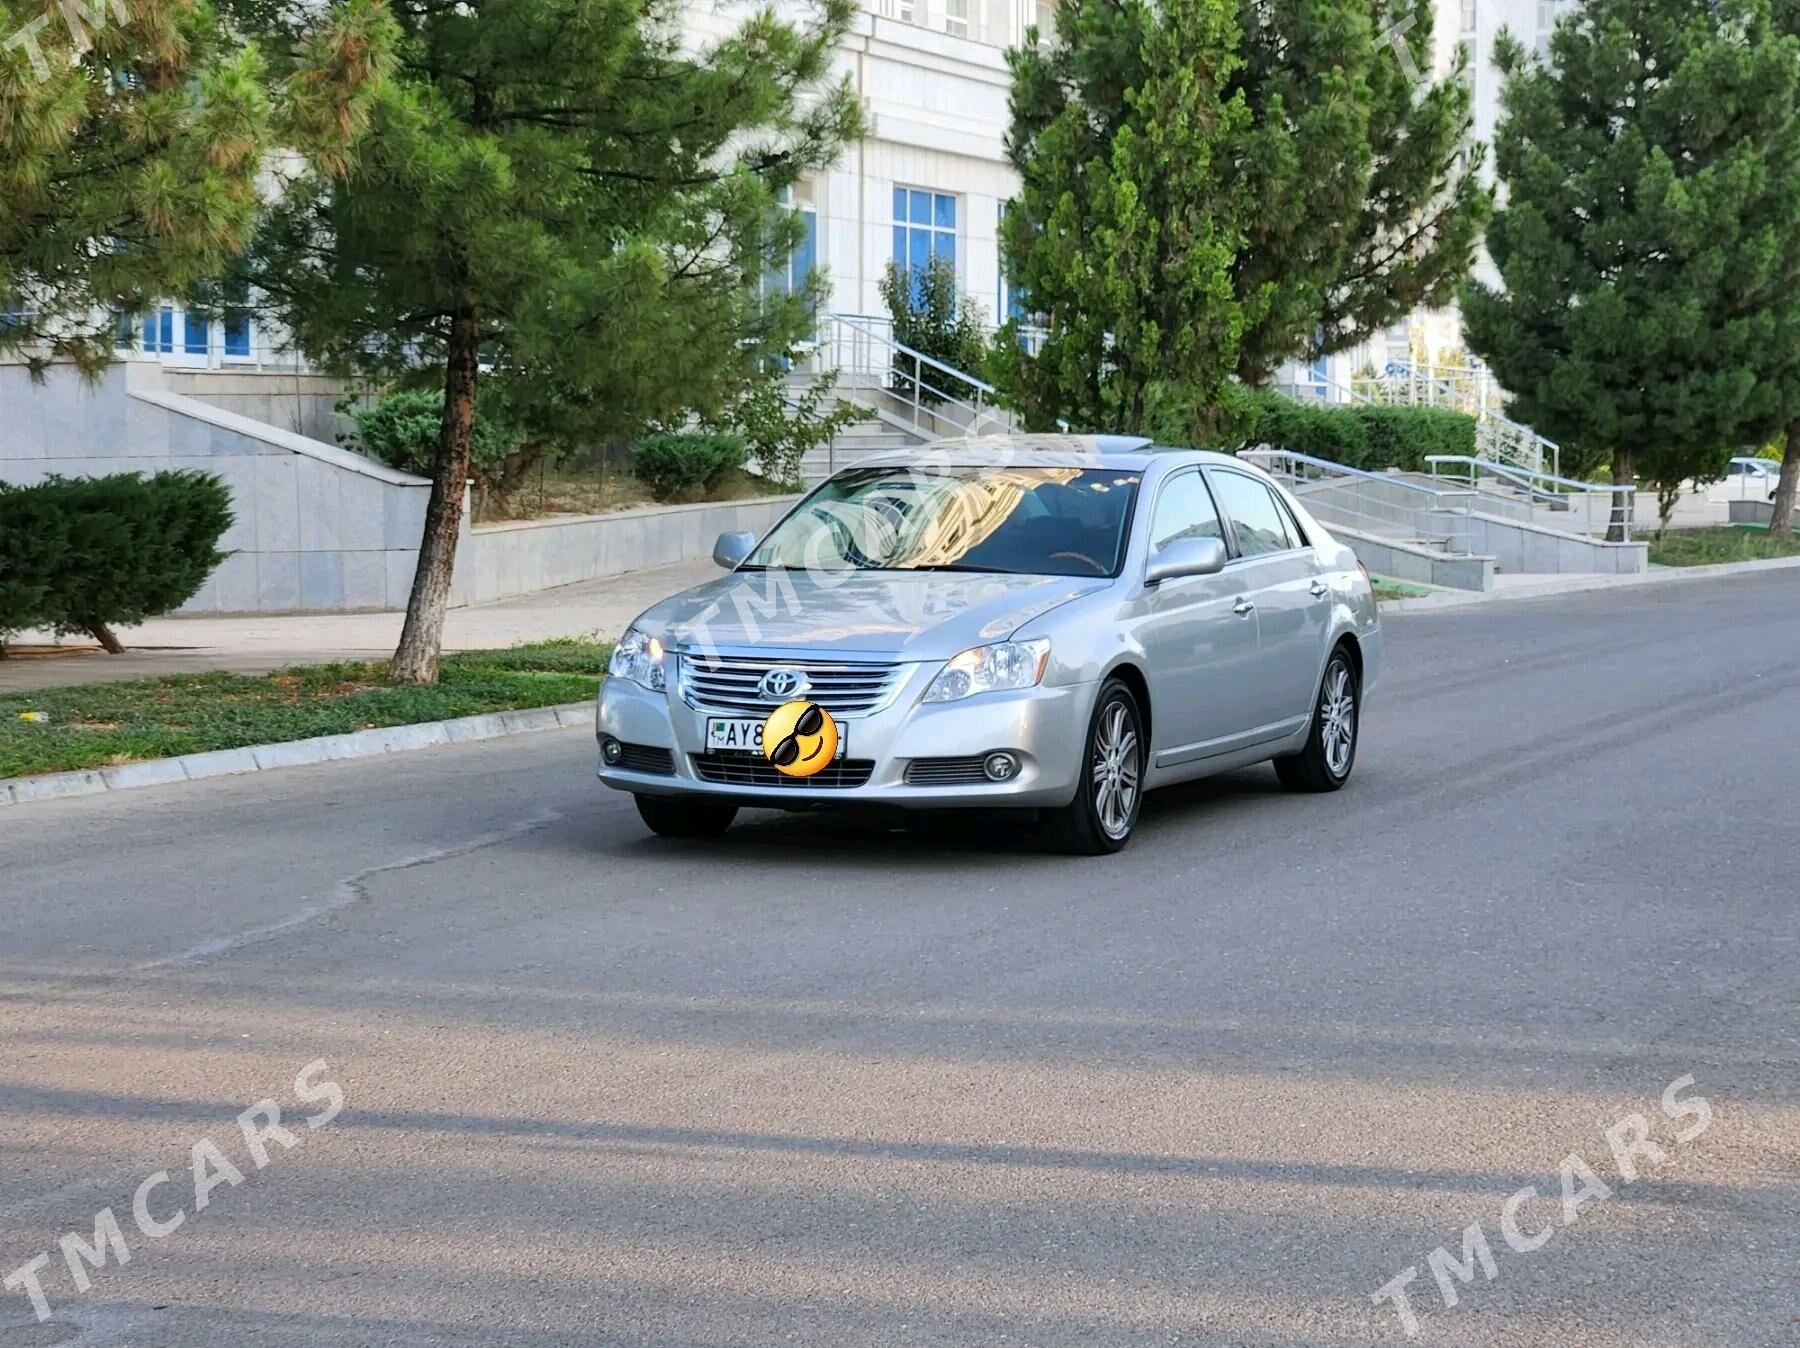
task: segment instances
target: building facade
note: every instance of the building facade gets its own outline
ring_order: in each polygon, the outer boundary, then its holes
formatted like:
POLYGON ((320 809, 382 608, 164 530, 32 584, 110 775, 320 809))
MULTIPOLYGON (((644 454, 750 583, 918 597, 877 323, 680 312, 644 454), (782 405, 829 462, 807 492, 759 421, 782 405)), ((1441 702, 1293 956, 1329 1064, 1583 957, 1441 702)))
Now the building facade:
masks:
MULTIPOLYGON (((799 186, 793 197, 807 224, 806 238, 787 270, 790 283, 818 266, 828 278, 827 311, 886 321, 878 287, 887 264, 915 265, 934 255, 950 258, 965 292, 995 326, 1015 311, 1000 264, 998 229, 1001 211, 1018 184, 1004 151, 1010 79, 1004 52, 1023 41, 1030 25, 1048 33, 1054 13, 1050 0, 869 0, 841 47, 837 67, 864 103, 868 132, 834 168, 799 186)), ((1435 74, 1450 71, 1458 45, 1469 49, 1474 80, 1474 137, 1490 142, 1499 111, 1499 83, 1491 58, 1501 29, 1542 50, 1567 0, 1423 0, 1435 4, 1435 74)), ((220 322, 170 304, 156 310, 135 335, 138 348, 169 365, 218 369, 279 367, 293 363, 280 349, 280 336, 250 319, 220 322)), ((1287 373, 1288 382, 1346 386, 1355 371, 1408 359, 1431 363, 1461 350, 1455 312, 1420 312, 1373 338, 1361 348, 1287 373)), ((729 9, 695 6, 689 21, 690 38, 698 44, 726 35, 736 21, 729 9)))

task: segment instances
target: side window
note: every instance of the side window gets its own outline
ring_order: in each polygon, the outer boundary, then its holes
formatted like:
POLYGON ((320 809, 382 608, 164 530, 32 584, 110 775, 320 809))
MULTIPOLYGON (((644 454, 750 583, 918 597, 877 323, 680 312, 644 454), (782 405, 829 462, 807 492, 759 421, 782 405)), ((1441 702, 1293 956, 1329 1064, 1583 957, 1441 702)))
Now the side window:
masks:
POLYGON ((1306 548, 1312 546, 1292 506, 1277 491, 1274 495, 1287 528, 1290 539, 1290 546, 1294 548, 1306 548))
POLYGON ((1176 541, 1189 538, 1223 538, 1222 522, 1200 471, 1194 470, 1181 473, 1167 481, 1158 496, 1150 536, 1150 550, 1152 555, 1176 541))
POLYGON ((1284 509, 1264 484, 1241 474, 1224 471, 1213 474, 1212 482, 1221 508, 1230 519, 1240 554, 1249 557, 1285 551, 1300 546, 1290 533, 1292 527, 1284 509))

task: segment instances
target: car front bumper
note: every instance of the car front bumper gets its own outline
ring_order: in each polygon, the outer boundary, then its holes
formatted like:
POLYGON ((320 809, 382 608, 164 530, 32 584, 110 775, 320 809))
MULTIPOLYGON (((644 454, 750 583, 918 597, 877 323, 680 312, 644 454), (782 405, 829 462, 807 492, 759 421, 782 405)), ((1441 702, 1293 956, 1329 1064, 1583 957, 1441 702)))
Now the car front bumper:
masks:
POLYGON ((816 786, 804 778, 785 779, 775 787, 710 782, 701 777, 694 759, 703 753, 707 713, 688 706, 674 687, 658 693, 624 678, 607 678, 600 689, 596 733, 635 746, 669 751, 673 773, 635 771, 600 761, 598 779, 611 788, 642 794, 706 797, 771 808, 883 806, 909 809, 1062 806, 1074 798, 1096 686, 1073 684, 982 694, 958 702, 925 704, 919 700, 939 664, 911 666, 889 705, 873 714, 837 718, 845 740, 844 762, 871 762, 867 782, 854 786, 816 786), (1008 751, 1019 758, 1019 772, 1007 781, 912 785, 905 778, 914 760, 980 757, 998 751, 1008 751))

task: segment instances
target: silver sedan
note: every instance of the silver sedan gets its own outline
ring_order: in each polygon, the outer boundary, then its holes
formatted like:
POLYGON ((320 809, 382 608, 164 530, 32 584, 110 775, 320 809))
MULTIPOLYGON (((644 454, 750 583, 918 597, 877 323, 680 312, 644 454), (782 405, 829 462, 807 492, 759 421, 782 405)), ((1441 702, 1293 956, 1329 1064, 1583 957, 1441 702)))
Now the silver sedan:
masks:
POLYGON ((714 558, 731 573, 647 609, 621 640, 598 698, 599 780, 634 795, 645 824, 662 835, 699 836, 723 832, 741 807, 1013 808, 1035 814, 1050 837, 1077 853, 1113 853, 1131 838, 1145 791, 1269 760, 1293 790, 1336 791, 1355 763, 1363 697, 1381 666, 1382 633, 1367 570, 1277 482, 1238 459, 1123 437, 1014 436, 940 442, 915 457, 867 459, 825 481, 760 540, 746 533, 721 536, 714 558), (778 706, 821 707, 836 735, 809 738, 804 776, 793 771, 794 727, 784 723, 780 748, 762 737, 778 706))

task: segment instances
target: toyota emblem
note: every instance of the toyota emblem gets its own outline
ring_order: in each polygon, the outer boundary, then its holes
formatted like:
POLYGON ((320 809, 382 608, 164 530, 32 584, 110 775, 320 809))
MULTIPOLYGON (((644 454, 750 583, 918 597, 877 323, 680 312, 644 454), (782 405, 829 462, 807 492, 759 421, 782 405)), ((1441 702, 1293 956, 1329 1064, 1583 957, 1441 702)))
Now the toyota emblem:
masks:
POLYGON ((810 681, 803 670, 790 667, 779 667, 769 670, 760 680, 759 693, 765 700, 784 703, 802 696, 810 687, 810 681))

